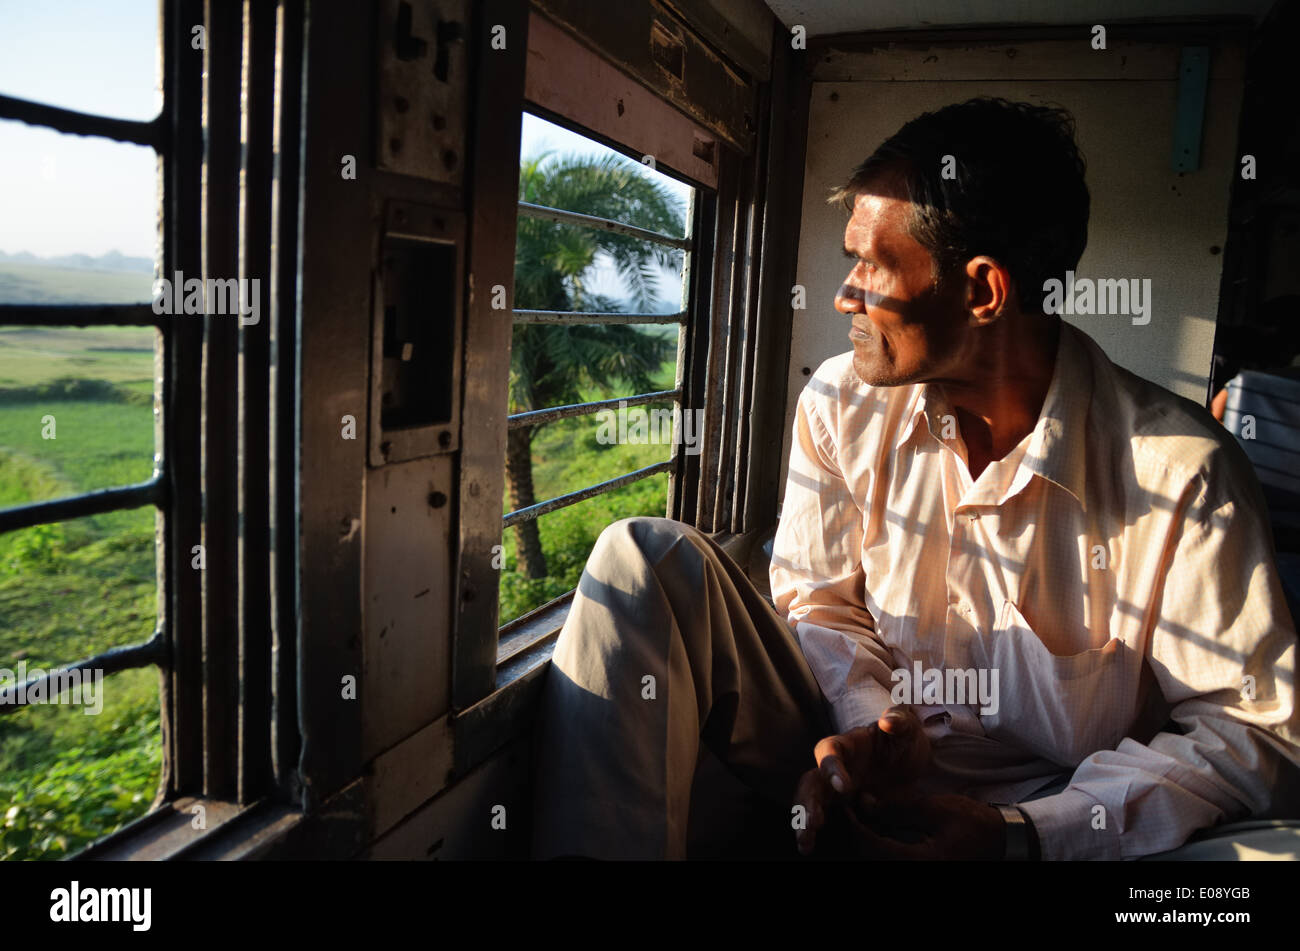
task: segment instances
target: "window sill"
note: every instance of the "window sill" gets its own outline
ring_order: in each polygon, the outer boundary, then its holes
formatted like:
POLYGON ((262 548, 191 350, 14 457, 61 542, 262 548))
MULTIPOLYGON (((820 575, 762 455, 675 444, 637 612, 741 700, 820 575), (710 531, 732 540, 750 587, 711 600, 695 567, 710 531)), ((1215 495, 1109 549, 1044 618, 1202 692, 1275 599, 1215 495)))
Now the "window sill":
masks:
POLYGON ((169 802, 88 847, 72 858, 79 861, 245 860, 258 858, 261 853, 301 821, 303 813, 286 804, 263 801, 244 806, 229 802, 192 797, 184 797, 169 802), (201 814, 205 828, 195 829, 194 822, 201 814))

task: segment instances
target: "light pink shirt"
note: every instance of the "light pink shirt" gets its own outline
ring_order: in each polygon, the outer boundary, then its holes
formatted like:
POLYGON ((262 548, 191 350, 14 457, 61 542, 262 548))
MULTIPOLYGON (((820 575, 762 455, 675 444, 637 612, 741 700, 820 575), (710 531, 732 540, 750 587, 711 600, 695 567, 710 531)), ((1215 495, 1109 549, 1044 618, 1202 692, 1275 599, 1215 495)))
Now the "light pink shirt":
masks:
POLYGON ((870 723, 893 702, 894 670, 972 670, 997 675, 997 712, 974 697, 908 695, 924 720, 936 754, 932 787, 1013 803, 1072 772, 1068 789, 1023 805, 1039 833, 1044 858, 1131 858, 1177 848, 1197 829, 1254 816, 1300 815, 1300 720, 1294 704, 1296 636, 1277 575, 1264 505, 1252 467, 1228 433, 1200 408, 1114 365, 1087 335, 1063 322, 1054 376, 1035 429, 1008 455, 971 480, 960 432, 939 386, 870 387, 855 377, 851 351, 824 362, 798 399, 787 487, 770 572, 773 599, 790 622, 841 730, 870 723))

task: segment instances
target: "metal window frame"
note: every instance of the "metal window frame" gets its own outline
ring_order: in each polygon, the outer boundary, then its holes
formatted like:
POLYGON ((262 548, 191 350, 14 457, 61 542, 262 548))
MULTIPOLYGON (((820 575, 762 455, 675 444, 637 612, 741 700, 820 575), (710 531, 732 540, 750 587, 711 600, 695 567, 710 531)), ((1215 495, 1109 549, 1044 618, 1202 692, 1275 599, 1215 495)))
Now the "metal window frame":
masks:
MULTIPOLYGON (((653 237, 691 243, 682 310, 674 315, 603 315, 521 311, 509 322, 496 321, 486 302, 470 298, 462 419, 473 418, 480 438, 463 443, 458 611, 453 635, 452 704, 457 723, 456 768, 466 768, 494 746, 519 710, 526 709, 550 654, 546 635, 534 637, 503 666, 496 664, 501 637, 540 613, 548 615, 531 625, 539 630, 552 626, 550 616, 565 604, 546 605, 498 628, 500 573, 496 566, 504 521, 501 513, 507 421, 506 377, 501 371, 501 355, 509 353, 511 331, 516 322, 678 324, 678 365, 674 389, 683 408, 703 407, 710 329, 716 320, 712 283, 723 264, 697 248, 716 248, 719 154, 727 151, 710 125, 701 125, 698 115, 637 76, 627 94, 634 98, 633 122, 612 120, 585 98, 565 92, 576 62, 607 71, 621 83, 627 78, 593 39, 542 4, 501 0, 517 18, 510 35, 523 35, 528 41, 528 74, 513 60, 509 73, 498 73, 477 104, 474 121, 478 159, 470 200, 474 213, 469 261, 470 273, 512 274, 518 215, 532 211, 494 187, 494 183, 517 178, 519 123, 485 123, 482 116, 529 112, 579 131, 585 136, 628 155, 644 141, 656 157, 656 167, 691 184, 695 188, 689 240, 650 233, 653 237), (553 47, 569 51, 558 59, 545 53, 553 47), (534 56, 533 29, 538 30, 538 52, 534 56)), ((677 452, 669 486, 667 515, 691 521, 682 500, 697 498, 701 473, 697 457, 677 452)), ((565 224, 580 223, 559 213, 565 224)))
POLYGON ((151 504, 157 511, 158 622, 152 638, 45 673, 47 685, 69 672, 97 667, 109 672, 151 665, 159 667, 163 766, 158 798, 150 812, 80 853, 80 857, 172 857, 192 848, 216 829, 194 830, 176 804, 196 795, 226 818, 265 813, 269 797, 283 801, 298 794, 296 679, 297 561, 292 539, 297 538, 296 425, 284 425, 297 410, 296 333, 302 90, 306 20, 304 0, 158 0, 164 100, 160 115, 148 123, 113 120, 0 96, 0 115, 67 132, 155 146, 158 156, 162 272, 259 278, 271 289, 260 327, 213 315, 194 317, 154 315, 152 305, 0 305, 0 322, 38 326, 152 325, 159 331, 155 439, 159 463, 148 481, 0 511, 0 531, 151 504), (208 569, 193 571, 191 547, 198 540, 206 547, 208 569), (206 48, 193 52, 191 26, 206 24, 206 48), (169 829, 166 849, 155 838, 159 829, 169 829), (249 543, 270 535, 274 547, 249 543))
MULTIPOLYGON (((692 262, 697 252, 697 222, 694 218, 695 196, 703 186, 692 182, 692 198, 687 219, 688 235, 678 238, 611 219, 520 201, 517 205, 520 216, 620 234, 683 251, 681 295, 684 302, 691 298, 692 262)), ((503 530, 561 509, 625 487, 643 479, 664 473, 675 475, 680 467, 678 447, 675 442, 670 459, 507 513, 502 520, 503 530)), ((683 390, 679 382, 672 390, 525 411, 507 416, 507 428, 511 430, 595 413, 604 410, 670 400, 681 410, 683 390)), ((674 314, 627 314, 607 312, 512 310, 514 325, 536 324, 570 326, 578 325, 689 324, 689 308, 674 314)), ((676 358, 680 369, 682 338, 680 334, 676 358)))
MULTIPOLYGON (((94 515, 152 506, 158 519, 166 520, 170 504, 168 471, 169 445, 165 437, 155 439, 156 464, 151 478, 135 485, 121 485, 0 509, 0 534, 94 515)), ((156 117, 149 121, 130 120, 82 112, 0 94, 0 120, 18 121, 31 126, 50 129, 61 134, 93 137, 151 148, 164 165, 172 158, 173 140, 169 115, 174 95, 164 81, 164 105, 156 117)), ((157 623, 150 639, 135 644, 110 648, 78 661, 67 662, 21 684, 13 684, 0 690, 0 717, 27 707, 26 695, 36 687, 62 683, 66 690, 68 674, 96 668, 106 676, 124 670, 156 665, 161 670, 167 655, 168 631, 162 603, 167 591, 160 585, 157 623)), ((69 305, 0 304, 0 324, 20 326, 75 327, 114 326, 153 326, 159 331, 154 358, 165 363, 170 350, 166 325, 148 304, 89 304, 69 305)), ((162 46, 166 30, 166 0, 160 0, 159 41, 162 46)), ((168 402, 163 398, 160 408, 161 422, 155 436, 164 434, 168 402)), ((155 549, 155 561, 162 562, 161 544, 155 549)), ((160 201, 166 202, 166 192, 160 193, 160 201)))

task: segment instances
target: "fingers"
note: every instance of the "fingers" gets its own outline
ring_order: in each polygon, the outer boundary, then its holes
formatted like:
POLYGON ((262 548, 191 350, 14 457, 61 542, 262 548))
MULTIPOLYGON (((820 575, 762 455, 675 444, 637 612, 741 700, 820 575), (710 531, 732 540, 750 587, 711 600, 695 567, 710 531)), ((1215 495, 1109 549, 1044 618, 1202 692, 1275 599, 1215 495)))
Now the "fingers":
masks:
POLYGON ((877 723, 881 730, 892 735, 906 734, 911 725, 921 726, 919 718, 907 705, 897 705, 888 709, 878 718, 877 723))
POLYGON ((899 705, 887 709, 874 723, 822 739, 814 748, 815 759, 830 788, 850 801, 861 793, 876 793, 908 784, 918 778, 929 764, 931 756, 930 743, 919 717, 909 706, 899 705))
POLYGON ((858 749, 859 744, 854 742, 853 730, 849 733, 827 737, 820 741, 814 749, 814 756, 823 777, 830 788, 840 795, 852 795, 858 786, 851 768, 859 760, 858 749))
POLYGON ((806 772, 800 780, 795 792, 795 805, 803 808, 802 827, 797 823, 795 829, 797 846, 801 854, 810 855, 815 847, 817 835, 826 823, 828 805, 833 794, 828 787, 825 777, 817 768, 806 772))
POLYGON ((830 809, 854 804, 870 810, 877 804, 877 799, 918 778, 930 761, 930 744, 919 718, 909 706, 901 705, 889 708, 874 723, 821 739, 814 748, 816 767, 803 775, 796 789, 795 805, 803 807, 803 828, 796 827, 796 839, 800 852, 806 855, 812 853, 819 832, 825 827, 830 809))
POLYGON ((880 730, 876 753, 876 776, 887 775, 891 784, 903 785, 920 777, 929 763, 931 756, 930 742, 919 716, 908 706, 895 706, 885 711, 875 724, 880 730))

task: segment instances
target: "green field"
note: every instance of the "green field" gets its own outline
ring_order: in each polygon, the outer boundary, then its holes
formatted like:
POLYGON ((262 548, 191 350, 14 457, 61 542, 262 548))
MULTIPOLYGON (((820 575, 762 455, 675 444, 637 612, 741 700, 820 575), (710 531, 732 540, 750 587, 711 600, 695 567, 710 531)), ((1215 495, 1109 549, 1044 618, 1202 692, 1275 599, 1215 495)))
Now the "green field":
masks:
MULTIPOLYGON (((153 467, 153 330, 149 328, 0 328, 0 508, 147 479, 153 467)), ((117 673, 101 683, 102 711, 93 717, 76 705, 33 705, 0 717, 0 858, 61 858, 146 811, 155 796, 161 767, 158 672, 151 668, 117 673)), ((30 671, 82 659, 108 648, 147 640, 157 623, 153 509, 147 507, 0 534, 0 666, 13 671, 21 660, 30 671)))
POLYGON ((148 327, 111 327, 78 329, 73 331, 32 327, 0 327, 0 388, 24 387, 45 384, 60 378, 81 378, 122 384, 144 393, 152 393, 154 339, 156 331, 148 327))
POLYGON ((143 273, 55 267, 35 262, 0 261, 0 303, 49 304, 67 304, 82 303, 115 304, 147 302, 152 299, 153 276, 143 273))

